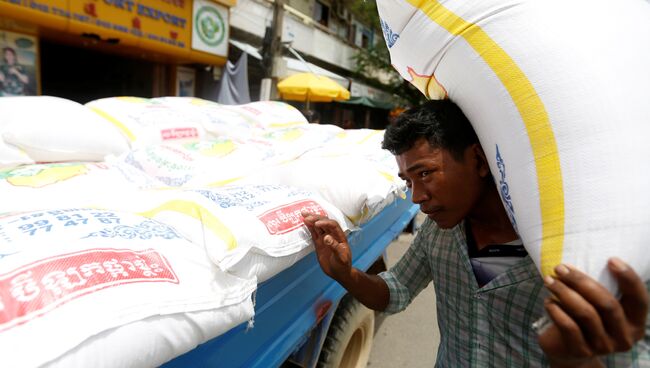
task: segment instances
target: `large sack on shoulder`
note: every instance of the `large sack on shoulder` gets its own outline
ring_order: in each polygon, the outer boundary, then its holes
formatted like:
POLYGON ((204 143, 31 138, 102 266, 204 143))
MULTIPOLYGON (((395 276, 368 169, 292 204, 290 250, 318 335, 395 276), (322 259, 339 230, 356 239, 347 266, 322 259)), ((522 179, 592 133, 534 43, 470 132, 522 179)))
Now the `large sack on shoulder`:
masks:
POLYGON ((650 76, 650 2, 642 0, 622 0, 615 3, 602 0, 550 1, 378 0, 377 4, 392 63, 400 74, 432 99, 449 98, 458 104, 472 123, 480 139, 505 206, 529 253, 543 274, 551 274, 558 263, 573 264, 614 290, 616 284, 605 266, 608 258, 618 256, 628 263, 646 280, 650 278, 650 253, 646 250, 650 232, 650 143, 650 105, 647 100, 650 76))
POLYGON ((0 356, 0 365, 4 367, 39 366, 52 361, 75 362, 75 366, 157 366, 252 317, 251 293, 257 288, 253 279, 245 280, 223 273, 210 262, 202 248, 187 241, 173 227, 139 216, 123 213, 85 209, 59 209, 6 215, 0 218, 0 304, 0 345, 7 347, 0 356), (102 351, 118 353, 115 357, 105 356, 102 351), (206 324, 192 327, 187 325, 195 322, 206 324), (175 335, 177 327, 181 335, 175 335))
MULTIPOLYGON (((91 111, 79 103, 59 97, 43 96, 21 96, 17 97, 0 97, 0 131, 5 142, 24 151, 31 160, 39 162, 94 161, 100 161, 110 154, 119 154, 126 151, 129 147, 126 141, 110 122, 91 111)), ((0 148, 0 152, 5 151, 4 147, 0 148)))

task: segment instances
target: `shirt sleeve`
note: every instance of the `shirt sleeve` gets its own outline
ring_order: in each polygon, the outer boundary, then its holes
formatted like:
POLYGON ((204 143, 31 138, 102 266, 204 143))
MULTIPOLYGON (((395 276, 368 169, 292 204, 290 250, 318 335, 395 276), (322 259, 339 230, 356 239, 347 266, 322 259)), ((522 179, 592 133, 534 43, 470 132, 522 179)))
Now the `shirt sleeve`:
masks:
POLYGON ((431 220, 427 219, 421 227, 409 248, 399 261, 389 270, 378 274, 386 283, 389 289, 390 297, 389 302, 384 312, 391 314, 399 312, 405 309, 412 301, 432 280, 429 264, 432 234, 435 229, 431 224, 431 220))

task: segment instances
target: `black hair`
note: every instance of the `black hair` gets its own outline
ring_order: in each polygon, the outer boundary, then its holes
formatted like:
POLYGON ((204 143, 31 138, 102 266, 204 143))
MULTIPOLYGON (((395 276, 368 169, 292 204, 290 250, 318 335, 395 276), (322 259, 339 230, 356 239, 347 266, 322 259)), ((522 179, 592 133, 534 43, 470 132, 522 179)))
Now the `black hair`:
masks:
POLYGON ((2 48, 2 52, 5 53, 3 52, 10 51, 14 56, 15 58, 17 55, 16 51, 11 47, 7 47, 9 46, 2 48))
POLYGON ((444 149, 450 152, 455 159, 461 161, 463 157, 465 149, 471 145, 479 142, 478 138, 469 121, 457 105, 449 100, 430 100, 420 106, 409 109, 397 117, 394 124, 389 126, 385 132, 382 147, 395 155, 399 155, 411 149, 419 139, 423 138, 427 140, 431 147, 444 149))

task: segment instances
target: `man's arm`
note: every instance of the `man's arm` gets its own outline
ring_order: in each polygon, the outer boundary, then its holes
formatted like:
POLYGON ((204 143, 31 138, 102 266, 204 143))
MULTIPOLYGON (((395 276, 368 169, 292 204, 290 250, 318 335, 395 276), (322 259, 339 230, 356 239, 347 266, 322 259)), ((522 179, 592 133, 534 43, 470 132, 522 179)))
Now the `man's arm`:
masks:
POLYGON ((352 255, 344 232, 336 221, 320 216, 303 212, 305 224, 312 235, 319 264, 325 273, 338 282, 352 295, 363 304, 369 308, 379 311, 383 311, 389 303, 390 293, 387 285, 383 279, 376 275, 371 275, 352 267, 352 255))
POLYGON ((553 296, 545 300, 545 308, 549 316, 554 323, 539 336, 539 344, 546 354, 552 367, 603 367, 599 356, 630 350, 636 342, 644 337, 649 298, 645 285, 636 273, 627 265, 618 259, 611 259, 608 266, 613 276, 617 279, 622 298, 617 299, 600 284, 575 268, 562 265, 555 269, 557 278, 545 277, 544 281, 553 296))

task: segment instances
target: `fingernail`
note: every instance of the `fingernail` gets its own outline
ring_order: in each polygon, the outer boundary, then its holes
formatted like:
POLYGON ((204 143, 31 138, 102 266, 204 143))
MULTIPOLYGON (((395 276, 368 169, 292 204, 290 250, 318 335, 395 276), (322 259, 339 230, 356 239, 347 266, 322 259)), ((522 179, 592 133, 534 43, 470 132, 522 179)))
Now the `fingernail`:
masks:
POLYGON ((569 268, 562 264, 555 267, 555 271, 558 275, 563 276, 567 275, 570 271, 569 268))
POLYGON ((331 238, 332 237, 326 237, 325 236, 324 241, 327 245, 331 245, 333 241, 331 238))
POLYGON ((553 284, 555 280, 550 276, 545 276, 543 279, 545 285, 548 286, 552 285, 553 284))
POLYGON ((628 267, 620 258, 614 257, 609 260, 610 265, 615 269, 613 270, 619 271, 617 272, 622 272, 626 271, 628 267))

